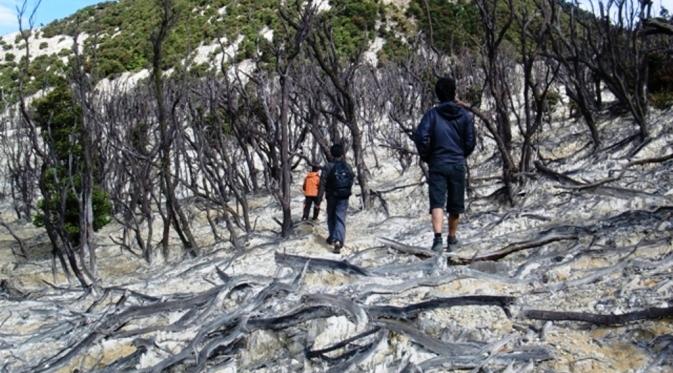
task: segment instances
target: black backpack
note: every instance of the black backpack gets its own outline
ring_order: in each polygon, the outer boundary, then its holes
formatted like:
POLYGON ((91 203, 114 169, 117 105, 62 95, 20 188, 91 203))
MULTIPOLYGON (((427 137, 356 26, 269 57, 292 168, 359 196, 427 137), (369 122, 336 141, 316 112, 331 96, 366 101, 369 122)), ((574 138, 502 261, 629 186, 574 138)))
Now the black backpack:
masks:
POLYGON ((336 161, 327 179, 327 186, 330 196, 341 199, 347 198, 351 195, 351 191, 354 180, 354 175, 350 169, 344 161, 336 161))

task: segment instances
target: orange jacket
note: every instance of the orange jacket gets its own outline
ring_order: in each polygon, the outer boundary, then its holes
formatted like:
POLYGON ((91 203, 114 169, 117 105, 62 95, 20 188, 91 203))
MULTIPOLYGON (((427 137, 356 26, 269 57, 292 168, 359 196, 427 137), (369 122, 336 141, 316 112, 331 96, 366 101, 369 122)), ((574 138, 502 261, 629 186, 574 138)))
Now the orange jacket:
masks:
POLYGON ((319 193, 320 177, 319 172, 309 172, 305 178, 304 182, 303 189, 305 196, 310 197, 317 197, 319 193))

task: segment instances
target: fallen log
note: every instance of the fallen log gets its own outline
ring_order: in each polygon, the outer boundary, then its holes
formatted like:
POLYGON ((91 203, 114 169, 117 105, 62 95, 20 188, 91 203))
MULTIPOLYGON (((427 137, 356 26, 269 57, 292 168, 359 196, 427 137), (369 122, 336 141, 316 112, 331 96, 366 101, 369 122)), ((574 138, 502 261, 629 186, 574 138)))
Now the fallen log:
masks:
POLYGON ((401 242, 386 238, 378 238, 388 246, 402 253, 414 255, 426 258, 435 256, 437 254, 431 250, 422 247, 405 244, 401 242))
POLYGON ((328 371, 328 373, 342 373, 348 371, 353 367, 367 359, 376 349, 379 343, 383 340, 387 333, 379 332, 371 343, 357 347, 347 352, 338 358, 336 359, 342 359, 348 356, 348 359, 332 367, 328 371))
MULTIPOLYGON (((484 359, 484 355, 475 355, 471 356, 460 356, 450 357, 442 356, 429 359, 418 365, 417 369, 423 372, 427 371, 431 369, 440 367, 449 370, 461 370, 472 369, 482 367, 482 363, 484 359)), ((488 362, 487 366, 506 366, 514 362, 522 362, 533 361, 538 362, 552 359, 553 355, 547 349, 541 348, 532 349, 499 354, 495 356, 488 362)))
POLYGON ((343 311, 347 314, 350 321, 359 325, 365 325, 368 321, 368 317, 364 308, 352 300, 345 297, 331 294, 309 294, 302 296, 301 300, 304 305, 319 306, 325 306, 339 309, 343 311))
POLYGON ((424 349, 442 356, 476 355, 483 347, 483 344, 477 343, 447 343, 431 336, 425 334, 418 328, 402 322, 391 320, 378 320, 374 323, 381 327, 394 332, 408 336, 413 341, 424 349))
POLYGON ((402 293, 415 288, 426 287, 435 287, 448 284, 454 281, 465 279, 477 279, 509 284, 524 284, 528 283, 527 281, 496 274, 484 272, 467 267, 451 267, 452 272, 433 276, 427 276, 412 278, 404 282, 393 284, 367 284, 357 289, 358 298, 363 299, 372 294, 395 294, 402 293))
POLYGON ((636 321, 649 320, 668 319, 673 318, 673 307, 667 307, 663 308, 651 308, 643 310, 630 312, 622 314, 599 314, 579 312, 547 311, 549 310, 527 310, 523 311, 523 316, 529 319, 551 321, 572 321, 585 322, 597 325, 604 326, 621 325, 636 321))
POLYGON ((415 318, 419 313, 440 308, 447 308, 457 306, 497 306, 502 308, 505 313, 509 316, 509 310, 506 308, 513 303, 517 298, 506 296, 498 296, 477 295, 473 296, 467 296, 448 298, 438 298, 423 302, 400 307, 400 306, 383 305, 379 306, 369 306, 368 313, 372 319, 384 318, 401 319, 408 319, 415 318))
POLYGON ((636 165, 643 165, 651 163, 659 163, 667 161, 673 159, 673 153, 660 157, 650 158, 633 161, 628 163, 626 167, 628 168, 628 167, 636 165))
POLYGON ((330 352, 346 347, 354 342, 367 337, 378 332, 380 329, 380 327, 373 327, 375 328, 366 331, 337 343, 323 349, 317 350, 311 350, 307 348, 304 353, 308 359, 317 358, 315 357, 330 361, 334 359, 324 355, 330 352))
POLYGON ((278 330, 285 329, 299 324, 308 321, 320 318, 326 318, 334 316, 340 316, 346 314, 343 311, 324 306, 311 306, 296 310, 288 314, 276 317, 250 319, 248 322, 248 327, 255 329, 278 330))
POLYGON ((534 164, 537 170, 544 176, 553 180, 556 180, 562 183, 565 183, 573 185, 582 185, 582 183, 566 175, 562 174, 547 167, 539 161, 535 161, 534 164))
POLYGON ((314 258, 280 253, 276 252, 275 255, 275 260, 277 264, 287 266, 296 269, 302 269, 308 265, 308 269, 317 270, 315 269, 333 270, 364 276, 369 276, 368 272, 364 269, 358 266, 352 264, 344 260, 340 261, 321 258, 314 258))
POLYGON ((454 256, 448 258, 449 264, 467 264, 479 261, 496 261, 514 253, 524 250, 539 247, 557 241, 578 239, 578 235, 574 233, 568 234, 553 234, 545 235, 539 238, 532 240, 514 243, 507 246, 499 250, 489 253, 475 256, 471 258, 458 257, 454 256))

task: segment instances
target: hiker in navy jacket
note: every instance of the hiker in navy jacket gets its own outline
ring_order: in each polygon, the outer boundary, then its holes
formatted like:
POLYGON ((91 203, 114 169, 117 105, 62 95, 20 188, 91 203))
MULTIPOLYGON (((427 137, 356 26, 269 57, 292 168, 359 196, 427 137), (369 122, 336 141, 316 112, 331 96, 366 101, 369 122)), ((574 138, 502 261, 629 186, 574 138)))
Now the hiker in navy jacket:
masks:
POLYGON ((354 180, 354 174, 351 168, 345 161, 343 144, 334 144, 330 149, 330 154, 334 160, 326 165, 321 174, 319 197, 320 201, 325 195, 327 203, 327 221, 329 234, 327 240, 328 245, 333 245, 333 252, 339 254, 345 241, 346 229, 346 215, 348 207, 348 202, 354 180))
POLYGON ((449 215, 449 233, 447 250, 457 243, 456 235, 460 214, 464 212, 465 177, 466 173, 465 160, 473 151, 476 145, 475 136, 474 119, 472 114, 464 108, 464 104, 455 98, 456 83, 453 78, 446 77, 438 80, 435 87, 435 91, 440 103, 425 113, 415 133, 415 143, 422 160, 429 164, 429 185, 430 211, 432 215, 432 224, 435 235, 433 241, 432 249, 436 251, 442 251, 442 243, 443 208, 449 215))

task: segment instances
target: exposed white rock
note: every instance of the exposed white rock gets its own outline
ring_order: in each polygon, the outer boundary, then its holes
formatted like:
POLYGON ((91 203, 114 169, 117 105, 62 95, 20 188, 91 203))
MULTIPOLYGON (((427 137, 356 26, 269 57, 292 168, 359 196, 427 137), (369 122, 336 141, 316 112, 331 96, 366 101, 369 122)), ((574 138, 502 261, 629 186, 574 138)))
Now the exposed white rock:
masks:
MULTIPOLYGON (((53 55, 57 54, 63 50, 71 50, 75 41, 71 36, 65 35, 58 35, 48 38, 43 38, 40 29, 35 29, 29 38, 29 49, 31 60, 37 57, 45 55, 53 55), (41 37, 34 37, 38 35, 41 37)), ((23 40, 15 44, 16 37, 19 36, 19 32, 4 35, 2 38, 11 48, 8 49, 0 48, 0 63, 5 62, 7 54, 14 54, 17 62, 21 57, 25 55, 25 49, 23 40)), ((89 36, 85 33, 78 35, 78 42, 81 47, 89 36)))
POLYGON ((274 31, 267 26, 265 25, 261 31, 260 29, 259 35, 265 39, 270 42, 273 41, 274 31))
POLYGON ((383 47, 386 41, 382 38, 377 36, 370 44, 368 50, 364 52, 363 57, 364 61, 375 67, 378 63, 378 53, 383 47))

